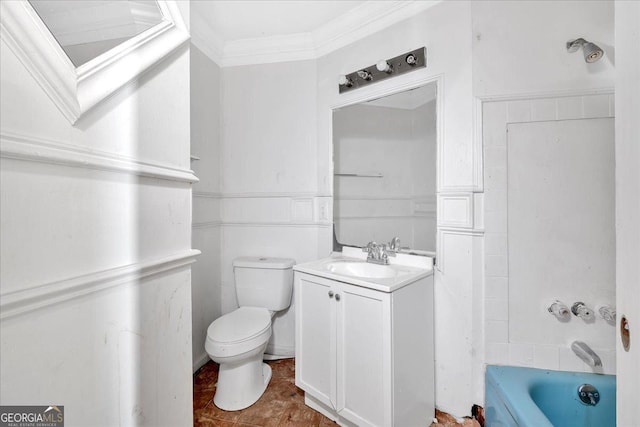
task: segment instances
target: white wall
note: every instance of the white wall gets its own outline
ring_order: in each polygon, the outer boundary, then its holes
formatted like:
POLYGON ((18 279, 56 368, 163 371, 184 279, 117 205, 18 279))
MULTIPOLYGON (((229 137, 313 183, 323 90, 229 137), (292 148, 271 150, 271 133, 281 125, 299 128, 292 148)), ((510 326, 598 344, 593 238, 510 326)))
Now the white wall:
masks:
POLYGON ((596 0, 587 2, 563 1, 544 2, 534 1, 471 1, 473 21, 473 88, 475 96, 487 96, 571 91, 592 88, 613 88, 615 55, 613 24, 613 2, 596 0), (580 37, 592 41, 605 50, 605 57, 587 69, 581 52, 567 53, 566 42, 580 37))
MULTIPOLYGON (((592 319, 584 321, 575 317, 560 322, 546 310, 554 299, 560 299, 570 307, 575 301, 582 301, 595 311, 598 305, 615 305, 614 146, 614 118, 590 119, 508 124, 507 180, 509 309, 509 340, 513 343, 534 343, 559 346, 568 350, 571 340, 582 340, 595 349, 605 349, 613 356, 615 333, 614 322, 608 323, 596 312, 592 319)), ((615 360, 603 360, 604 372, 615 373, 615 360)), ((578 366, 585 366, 575 357, 578 366)))
MULTIPOLYGON (((330 229, 331 213, 328 193, 321 194, 317 191, 316 180, 316 66, 316 61, 295 62, 223 68, 222 85, 223 108, 221 164, 222 188, 222 234, 221 238, 222 312, 227 313, 237 307, 234 285, 232 262, 235 257, 262 255, 293 258, 299 263, 316 259, 327 254, 330 249, 330 241, 326 244, 327 251, 318 254, 318 230, 330 229)), ((287 311, 276 316, 273 323, 273 335, 267 349, 268 353, 293 356, 294 346, 293 306, 287 311)))
POLYGON ((220 226, 220 157, 221 89, 220 85, 221 77, 220 67, 196 46, 192 44, 190 54, 191 90, 190 94, 191 110, 191 155, 198 158, 191 161, 192 168, 200 180, 193 188, 193 219, 192 246, 202 251, 197 263, 192 268, 192 283, 193 367, 194 371, 209 360, 204 347, 208 325, 221 315, 220 226))
POLYGON ((0 358, 1 405, 64 404, 67 425, 188 425, 192 424, 190 268, 194 253, 191 249, 191 183, 189 165, 189 48, 181 47, 139 79, 87 113, 73 126, 65 119, 3 40, 0 44, 0 129, 2 146, 0 272, 2 307, 0 358), (153 165, 153 177, 143 171, 153 165), (175 178, 176 172, 188 178, 175 178))

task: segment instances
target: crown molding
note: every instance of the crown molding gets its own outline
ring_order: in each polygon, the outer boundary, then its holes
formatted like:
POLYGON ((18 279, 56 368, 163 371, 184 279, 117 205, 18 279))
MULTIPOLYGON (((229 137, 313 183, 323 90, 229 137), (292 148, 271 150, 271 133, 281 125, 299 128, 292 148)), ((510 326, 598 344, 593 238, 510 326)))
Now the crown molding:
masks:
POLYGON ((190 21, 191 39, 192 44, 204 53, 210 59, 220 66, 221 66, 223 58, 224 44, 223 40, 214 32, 206 21, 199 14, 191 13, 190 21))
POLYGON ((312 33, 316 45, 315 48, 317 57, 322 56, 375 33, 390 26, 413 16, 442 2, 442 0, 407 0, 391 2, 385 2, 370 0, 348 11, 344 14, 320 27, 312 33))
POLYGON ((370 0, 353 9, 347 10, 344 14, 311 32, 260 38, 250 38, 231 41, 223 43, 206 22, 196 16, 192 17, 192 35, 195 45, 205 52, 210 52, 210 58, 222 67, 260 64, 315 59, 341 48, 415 15, 443 1, 441 0, 408 0, 391 2, 370 0))
POLYGON ((309 60, 317 58, 317 54, 312 33, 300 33, 297 34, 244 39, 227 42, 224 46, 224 54, 222 60, 222 67, 261 64, 292 61, 309 60))

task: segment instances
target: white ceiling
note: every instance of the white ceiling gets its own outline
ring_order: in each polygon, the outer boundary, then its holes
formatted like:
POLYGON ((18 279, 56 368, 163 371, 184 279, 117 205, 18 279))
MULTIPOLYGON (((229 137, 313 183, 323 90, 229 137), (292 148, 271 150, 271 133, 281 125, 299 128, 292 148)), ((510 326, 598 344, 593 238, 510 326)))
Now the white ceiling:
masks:
MULTIPOLYGON (((288 35, 302 33, 309 33, 350 10, 367 2, 363 1, 297 0, 273 1, 256 1, 238 0, 234 1, 214 0, 196 0, 191 3, 192 14, 196 13, 208 23, 211 28, 223 42, 236 41, 241 39, 288 35)), ((394 3, 388 1, 382 3, 394 3)))
POLYGON ((312 0, 192 0, 190 10, 192 42, 221 66, 229 66, 311 59, 319 57, 412 16, 438 3, 443 0, 362 0, 358 1, 312 0))
MULTIPOLYGON (((314 59, 347 45, 412 16, 440 2, 440 0, 223 0, 190 0, 190 27, 193 43, 221 66, 228 66, 314 59)), ((146 21, 146 8, 154 9, 152 18, 159 19, 159 10, 154 0, 30 0, 38 10, 62 46, 101 40, 129 37, 153 25, 158 21, 146 21), (142 10, 138 19, 126 21, 131 28, 124 28, 122 16, 118 9, 134 8, 142 10), (127 34, 119 34, 126 29, 127 34)))

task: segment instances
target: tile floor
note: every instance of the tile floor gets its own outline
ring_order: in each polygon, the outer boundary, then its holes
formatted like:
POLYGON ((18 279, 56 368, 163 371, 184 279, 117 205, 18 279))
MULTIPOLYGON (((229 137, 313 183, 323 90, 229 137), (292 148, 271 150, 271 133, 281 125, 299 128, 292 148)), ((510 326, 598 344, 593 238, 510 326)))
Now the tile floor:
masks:
MULTIPOLYGON (((193 391, 194 426, 203 427, 213 426, 220 427, 281 427, 288 426, 311 427, 321 427, 338 426, 334 422, 304 404, 304 392, 295 386, 295 371, 294 358, 266 362, 272 367, 272 378, 263 396, 253 405, 241 411, 224 411, 216 407, 212 402, 218 377, 218 365, 210 361, 194 374, 193 391)), ((481 427, 476 419, 464 419, 458 420, 450 415, 440 411, 436 411, 438 422, 432 423, 430 427, 481 427)), ((425 427, 431 420, 425 420, 425 427)))
POLYGON ((253 405, 241 411, 224 411, 216 407, 212 401, 215 391, 218 373, 218 365, 211 361, 204 365, 194 376, 193 396, 194 426, 212 426, 221 427, 236 426, 251 427, 318 426, 325 427, 338 425, 329 419, 304 404, 304 392, 294 385, 295 371, 294 358, 266 362, 272 367, 272 378, 263 396, 253 405))

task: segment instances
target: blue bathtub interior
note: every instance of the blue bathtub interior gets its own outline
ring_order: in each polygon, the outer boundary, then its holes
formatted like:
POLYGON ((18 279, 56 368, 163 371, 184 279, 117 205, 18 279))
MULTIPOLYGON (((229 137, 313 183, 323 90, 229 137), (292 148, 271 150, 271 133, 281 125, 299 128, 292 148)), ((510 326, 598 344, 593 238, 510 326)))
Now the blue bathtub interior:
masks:
POLYGON ((485 402, 486 427, 616 427, 615 403, 616 395, 615 376, 576 372, 554 371, 531 368, 507 366, 487 366, 485 402), (596 406, 586 405, 579 400, 577 389, 583 384, 592 384, 599 390, 600 400, 596 406))

